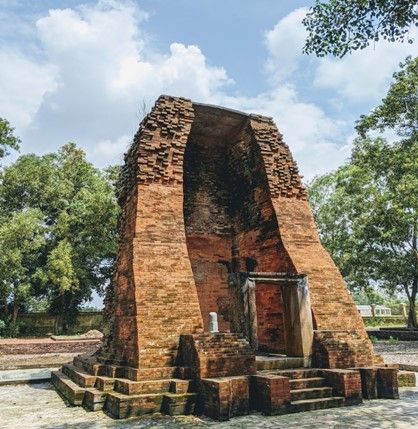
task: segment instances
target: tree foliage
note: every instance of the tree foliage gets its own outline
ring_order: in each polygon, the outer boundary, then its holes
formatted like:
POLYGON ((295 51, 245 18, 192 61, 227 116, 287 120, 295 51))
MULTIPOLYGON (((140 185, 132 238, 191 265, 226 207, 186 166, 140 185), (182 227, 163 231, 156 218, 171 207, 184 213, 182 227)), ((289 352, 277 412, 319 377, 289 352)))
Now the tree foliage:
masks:
POLYGON ((409 326, 417 327, 415 305, 418 288, 418 146, 416 118, 404 103, 398 103, 394 94, 402 93, 399 97, 410 101, 416 94, 408 95, 408 91, 416 91, 416 73, 408 73, 415 61, 409 60, 403 66, 402 71, 394 75, 394 81, 387 96, 377 108, 369 115, 361 118, 357 126, 360 134, 355 142, 353 151, 349 162, 335 171, 315 179, 309 189, 310 199, 323 242, 334 258, 351 287, 369 288, 370 284, 380 287, 390 293, 401 291, 407 296, 410 306, 408 322, 409 326), (401 138, 395 142, 389 142, 381 137, 370 138, 366 132, 376 129, 383 132, 395 129, 401 138))
POLYGON ((19 150, 20 144, 20 139, 14 135, 14 129, 6 119, 0 118, 0 159, 10 154, 10 149, 19 150))
POLYGON ((2 313, 5 319, 9 319, 9 303, 12 310, 10 317, 10 322, 15 323, 20 305, 24 303, 33 293, 32 283, 37 273, 37 260, 45 244, 44 228, 42 220, 42 214, 40 210, 36 209, 26 209, 22 211, 13 213, 8 220, 2 219, 0 226, 0 289, 1 307, 2 313))
MULTIPOLYGON (((118 210, 110 175, 97 169, 85 159, 85 153, 73 143, 65 144, 57 153, 40 156, 31 154, 22 156, 14 163, 4 169, 1 179, 0 198, 0 231, 10 229, 13 219, 35 213, 42 231, 42 243, 36 252, 31 253, 33 257, 22 262, 23 270, 30 274, 27 283, 33 296, 47 298, 50 310, 62 316, 61 326, 64 330, 76 313, 80 303, 90 300, 93 290, 102 293, 110 278, 116 251, 116 230, 118 210)), ((30 234, 16 231, 16 247, 21 248, 19 242, 30 234)), ((10 274, 13 281, 20 284, 20 277, 10 274)), ((4 285, 5 279, 1 270, 0 281, 4 285)), ((10 295, 6 300, 11 303, 10 295)), ((4 241, 4 246, 10 246, 4 241)))
POLYGON ((315 4, 308 13, 303 22, 308 32, 308 36, 304 48, 304 52, 309 54, 313 53, 320 57, 329 54, 340 57, 359 49, 363 49, 371 43, 383 39, 391 42, 408 40, 412 44, 408 31, 413 24, 417 25, 418 11, 417 1, 413 0, 316 0, 315 4))
POLYGON ((368 132, 376 130, 382 132, 389 129, 394 131, 400 137, 413 138, 417 138, 418 122, 418 57, 413 58, 409 57, 404 62, 400 64, 400 71, 394 74, 394 81, 382 103, 368 115, 362 115, 357 123, 356 128, 358 132, 361 136, 365 137, 368 132))

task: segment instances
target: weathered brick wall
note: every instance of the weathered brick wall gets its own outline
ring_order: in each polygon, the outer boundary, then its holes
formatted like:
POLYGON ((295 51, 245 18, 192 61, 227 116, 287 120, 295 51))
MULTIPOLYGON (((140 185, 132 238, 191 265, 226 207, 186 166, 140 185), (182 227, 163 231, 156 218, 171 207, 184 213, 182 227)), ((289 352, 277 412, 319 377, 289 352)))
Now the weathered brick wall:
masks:
POLYGON ((339 331, 335 330, 332 331, 314 331, 313 354, 312 363, 314 367, 323 368, 346 368, 370 366, 374 364, 374 358, 373 347, 370 341, 365 341, 363 337, 354 330, 350 331, 346 330, 339 331))
POLYGON ((295 272, 293 265, 282 243, 274 210, 271 199, 269 184, 264 161, 262 157, 263 148, 255 138, 248 117, 246 123, 229 146, 228 157, 228 168, 230 180, 230 193, 231 215, 233 219, 234 231, 234 271, 271 272, 295 272))
MULTIPOLYGON (((225 151, 225 142, 216 134, 210 133, 216 127, 208 127, 200 124, 205 122, 197 115, 188 140, 185 156, 184 173, 184 191, 185 195, 184 212, 188 251, 192 267, 205 329, 208 329, 209 313, 215 311, 219 316, 219 325, 221 330, 229 330, 228 310, 229 306, 227 277, 231 256, 231 243, 232 225, 228 205, 229 198, 225 151)), ((223 124, 220 119, 218 126, 228 128, 228 124, 223 124)))
POLYGON ((192 105, 188 100, 163 96, 158 99, 153 110, 143 121, 126 157, 119 184, 119 201, 124 209, 122 214, 120 244, 116 266, 112 295, 107 304, 107 316, 112 328, 108 338, 107 346, 103 351, 103 357, 122 362, 131 366, 147 368, 174 365, 180 333, 193 333, 203 325, 192 271, 187 251, 183 213, 183 156, 193 117, 192 105))
POLYGON ((248 116, 240 113, 222 110, 209 106, 195 105, 195 117, 187 143, 184 168, 185 186, 185 222, 189 256, 191 260, 205 328, 208 329, 208 314, 212 311, 218 312, 220 329, 224 330, 229 329, 229 299, 227 277, 228 271, 270 271, 296 272, 280 238, 277 222, 270 196, 269 186, 260 147, 254 138, 248 116))
POLYGON ((340 329, 355 329, 362 337, 367 338, 362 319, 338 269, 328 253, 321 244, 316 228, 311 210, 307 201, 299 199, 290 199, 281 197, 273 200, 280 226, 281 235, 287 249, 298 271, 308 274, 310 294, 315 326, 317 330, 340 329))
POLYGON ((248 341, 239 334, 229 333, 201 333, 203 334, 185 335, 181 336, 177 365, 181 366, 190 367, 192 376, 200 379, 204 378, 225 377, 243 375, 250 375, 256 373, 256 362, 254 352, 249 345, 248 341))
POLYGON ((366 335, 363 322, 356 308, 353 300, 340 273, 328 253, 321 244, 314 220, 307 199, 306 191, 301 181, 296 164, 293 160, 288 146, 283 143, 282 138, 273 122, 267 118, 252 115, 251 124, 257 141, 260 145, 266 169, 273 204, 279 227, 280 235, 286 250, 298 273, 308 273, 309 285, 314 320, 317 329, 323 330, 332 329, 356 329, 366 340, 366 335))

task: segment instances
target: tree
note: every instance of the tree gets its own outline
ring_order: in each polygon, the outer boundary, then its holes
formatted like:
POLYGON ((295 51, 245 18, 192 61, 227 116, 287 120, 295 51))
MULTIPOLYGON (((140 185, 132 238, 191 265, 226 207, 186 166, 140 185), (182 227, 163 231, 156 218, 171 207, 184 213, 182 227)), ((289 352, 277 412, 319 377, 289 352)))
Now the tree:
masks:
POLYGON ((102 172, 86 160, 84 152, 73 143, 69 143, 61 148, 57 153, 40 156, 31 154, 22 156, 13 164, 5 168, 1 179, 0 196, 0 222, 6 226, 14 215, 29 210, 38 210, 42 217, 45 243, 36 259, 36 273, 31 278, 31 290, 34 296, 48 299, 50 311, 60 315, 60 325, 65 331, 76 314, 81 303, 90 299, 93 291, 102 294, 106 284, 110 281, 113 263, 116 253, 118 208, 112 182, 113 176, 107 172, 102 172))
POLYGON ((399 290, 405 294, 409 302, 408 326, 417 328, 416 309, 416 302, 418 283, 418 161, 418 140, 408 140, 391 144, 380 138, 372 140, 359 138, 356 142, 350 161, 336 171, 315 179, 309 189, 310 199, 323 244, 330 252, 350 286, 354 288, 370 289, 371 284, 392 294, 399 290))
POLYGON ((372 42, 376 42, 382 38, 390 42, 407 40, 409 44, 413 42, 408 33, 412 25, 417 25, 418 9, 416 0, 331 0, 325 1, 317 0, 304 19, 303 23, 309 33, 304 48, 304 52, 309 54, 313 53, 320 57, 330 54, 341 57, 358 49, 364 49, 372 42))
POLYGON ((367 289, 372 284, 390 293, 402 290, 409 302, 408 326, 417 328, 416 300, 418 289, 418 172, 417 106, 413 104, 417 96, 417 59, 408 59, 401 67, 401 72, 394 74, 394 81, 382 103, 368 115, 362 116, 357 125, 359 136, 354 143, 354 148, 349 162, 333 172, 315 179, 309 189, 310 199, 323 242, 339 266, 349 285, 367 289), (399 141, 389 142, 381 137, 370 137, 370 131, 395 131, 399 141))
POLYGON ((16 324, 18 313, 21 306, 33 292, 32 287, 32 283, 37 274, 37 260, 45 244, 44 229, 42 218, 42 213, 37 209, 28 209, 23 211, 15 213, 6 221, 3 220, 0 224, 0 297, 1 299, 0 306, 2 318, 13 324, 16 324), (11 317, 9 314, 9 306, 11 309, 11 317))
POLYGON ((0 118, 0 159, 8 155, 10 149, 19 150, 20 144, 20 139, 14 135, 14 129, 6 119, 0 118))
POLYGON ((401 63, 399 72, 394 73, 394 81, 382 103, 368 115, 362 115, 356 125, 356 129, 361 136, 365 137, 368 132, 376 130, 382 132, 389 129, 394 130, 399 137, 413 138, 417 138, 418 122, 418 57, 415 58, 407 57, 405 62, 401 63))

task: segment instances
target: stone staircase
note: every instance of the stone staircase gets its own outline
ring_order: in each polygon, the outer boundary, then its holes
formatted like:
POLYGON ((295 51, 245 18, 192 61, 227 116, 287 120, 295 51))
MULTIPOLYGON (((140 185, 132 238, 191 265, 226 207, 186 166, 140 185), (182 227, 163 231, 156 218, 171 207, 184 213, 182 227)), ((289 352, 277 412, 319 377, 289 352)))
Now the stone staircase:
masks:
POLYGON ((290 403, 288 406, 288 412, 293 413, 328 408, 340 407, 346 405, 344 397, 333 395, 333 387, 327 384, 326 380, 322 375, 320 370, 310 369, 295 369, 293 370, 287 370, 269 371, 269 373, 289 378, 290 390, 290 403))
MULTIPOLYGON (((124 378, 121 370, 102 365, 92 368, 85 360, 75 359, 73 364, 64 365, 60 371, 52 372, 52 383, 72 406, 83 406, 86 410, 93 411, 103 410, 115 418, 123 418, 158 412, 172 415, 193 413, 197 395, 194 391, 194 383, 189 379, 171 378, 164 378, 164 376, 170 376, 177 372, 175 368, 158 368, 159 371, 151 370, 154 377, 156 372, 160 372, 160 378, 155 378, 151 380, 140 380, 136 381, 124 378), (84 369, 87 367, 92 371, 94 375, 84 369), (116 377, 107 375, 116 375, 116 377)), ((129 368, 125 368, 125 373, 129 372, 129 368)))
MULTIPOLYGON (((256 356, 246 340, 239 335, 227 333, 181 335, 177 366, 153 368, 135 368, 116 364, 108 360, 92 356, 81 356, 74 358, 73 363, 64 365, 61 370, 52 373, 52 382, 59 392, 72 405, 82 406, 87 410, 94 411, 103 410, 114 418, 124 418, 155 413, 174 415, 202 414, 217 420, 223 420, 257 411, 270 415, 291 413, 359 404, 363 397, 397 397, 396 369, 384 367, 364 367, 347 369, 333 368, 303 368, 304 358, 271 355, 256 356)), ((331 346, 328 351, 335 350, 335 338, 344 339, 345 334, 325 335, 327 341, 321 343, 331 346)), ((345 344, 336 345, 344 348, 357 343, 357 338, 345 344)), ((360 350, 360 341, 354 350, 360 350)))

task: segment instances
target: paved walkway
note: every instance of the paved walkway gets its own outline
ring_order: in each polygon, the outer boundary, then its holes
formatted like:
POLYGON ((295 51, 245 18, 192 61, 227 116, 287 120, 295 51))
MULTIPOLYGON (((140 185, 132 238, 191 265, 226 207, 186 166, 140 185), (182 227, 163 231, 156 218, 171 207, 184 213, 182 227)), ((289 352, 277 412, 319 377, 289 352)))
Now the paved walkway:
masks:
POLYGON ((0 386, 4 385, 13 384, 18 384, 26 382, 40 381, 49 382, 51 378, 51 371, 58 369, 57 367, 53 367, 49 368, 22 369, 0 371, 0 386))
POLYGON ((260 415, 252 415, 233 419, 228 422, 215 422, 194 417, 179 417, 175 418, 160 416, 133 419, 122 421, 113 420, 101 412, 91 413, 85 411, 80 407, 67 407, 48 383, 38 384, 0 387, 0 428, 37 429, 116 429, 141 428, 154 429, 167 428, 171 429, 212 427, 218 429, 232 428, 271 429, 275 428, 296 429, 304 428, 317 429, 337 428, 342 429, 351 428, 355 429, 418 428, 418 388, 401 389, 401 400, 377 400, 365 401, 362 405, 356 406, 280 416, 268 417, 260 415))

